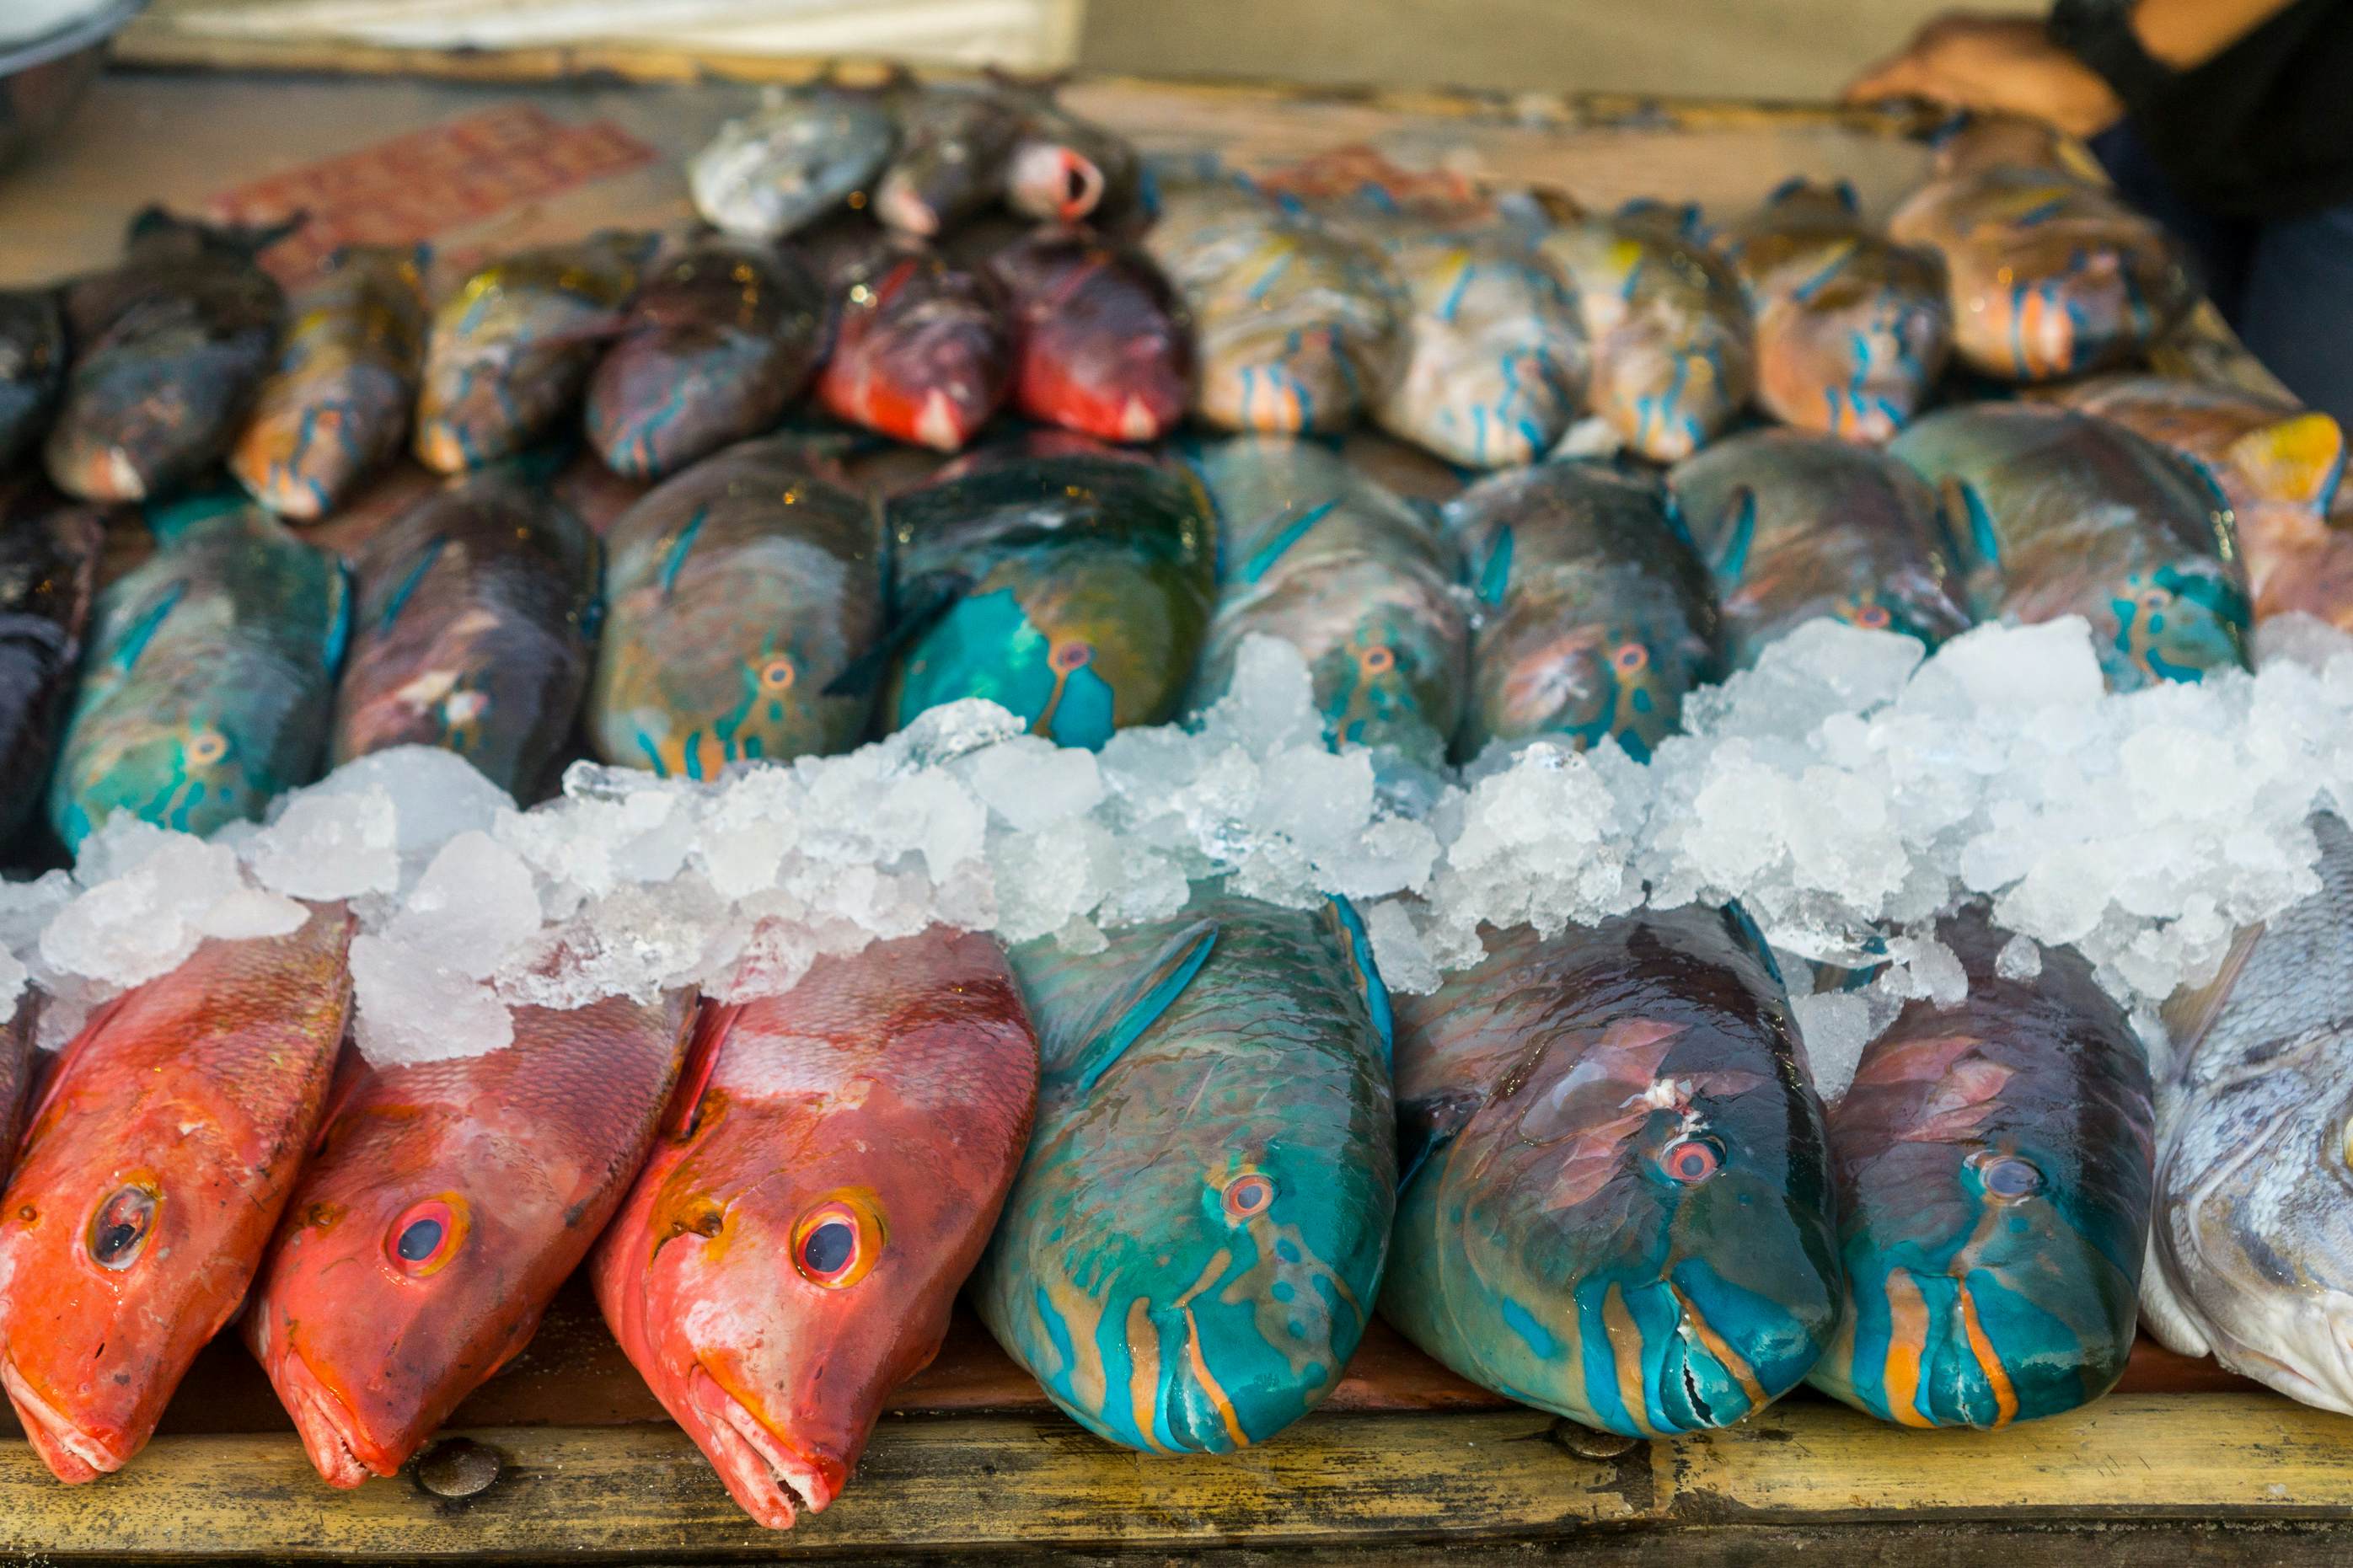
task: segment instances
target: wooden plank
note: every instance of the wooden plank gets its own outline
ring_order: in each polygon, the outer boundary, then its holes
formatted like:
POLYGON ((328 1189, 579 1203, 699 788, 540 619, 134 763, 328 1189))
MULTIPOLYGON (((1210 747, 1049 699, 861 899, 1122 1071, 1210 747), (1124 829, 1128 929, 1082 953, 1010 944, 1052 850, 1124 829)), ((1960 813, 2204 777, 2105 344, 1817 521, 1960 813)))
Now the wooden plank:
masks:
POLYGON ((836 1507, 780 1538, 746 1523, 683 1435, 668 1426, 487 1428, 467 1436, 499 1458, 499 1479, 471 1500, 438 1499, 408 1476, 337 1494, 316 1480, 290 1436, 163 1436, 126 1472, 89 1488, 58 1488, 22 1447, 0 1447, 0 1549, 56 1558, 153 1556, 519 1561, 658 1553, 678 1561, 754 1552, 962 1552, 1012 1550, 1180 1552, 1245 1542, 1256 1548, 1564 1538, 1600 1529, 1835 1526, 1902 1518, 2055 1526, 2153 1517, 2227 1525, 2353 1525, 2353 1453, 2344 1420, 2268 1395, 2118 1396, 2086 1411, 1994 1434, 1908 1432, 1823 1403, 1788 1405, 1734 1430, 1650 1445, 1596 1437, 1527 1411, 1400 1415, 1318 1414, 1265 1447, 1226 1457, 1145 1457, 1110 1447, 1058 1418, 1008 1415, 891 1419, 878 1435, 859 1476, 836 1507))

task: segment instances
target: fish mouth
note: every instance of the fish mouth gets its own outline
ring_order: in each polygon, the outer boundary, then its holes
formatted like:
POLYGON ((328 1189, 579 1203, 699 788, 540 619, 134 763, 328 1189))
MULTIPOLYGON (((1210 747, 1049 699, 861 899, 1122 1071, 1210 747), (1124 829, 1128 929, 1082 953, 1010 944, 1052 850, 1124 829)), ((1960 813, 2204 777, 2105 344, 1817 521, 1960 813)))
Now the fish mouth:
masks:
POLYGON ((358 1487, 372 1476, 391 1476, 397 1468, 397 1462, 386 1463, 381 1446, 368 1440, 353 1410, 320 1378, 298 1348, 291 1347, 269 1371, 317 1473, 332 1487, 347 1489, 358 1487), (363 1446, 371 1451, 373 1458, 362 1458, 363 1446))
POLYGON ((120 1469, 136 1450, 82 1428, 40 1396, 10 1359, 0 1355, 0 1384, 14 1405, 27 1438, 58 1479, 68 1484, 82 1484, 120 1469))
POLYGON ((691 1375, 690 1403, 699 1420, 701 1445, 733 1497, 758 1524, 779 1531, 793 1528, 798 1512, 821 1513, 839 1493, 846 1469, 837 1459, 806 1458, 780 1437, 698 1363, 691 1375))

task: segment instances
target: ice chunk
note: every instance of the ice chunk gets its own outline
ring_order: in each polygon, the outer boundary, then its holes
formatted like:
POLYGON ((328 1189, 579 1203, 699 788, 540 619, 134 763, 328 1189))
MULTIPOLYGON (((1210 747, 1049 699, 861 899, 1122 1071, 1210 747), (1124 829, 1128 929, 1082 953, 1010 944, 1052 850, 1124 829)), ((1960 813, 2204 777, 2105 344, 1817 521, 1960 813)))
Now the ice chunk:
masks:
POLYGON ((1873 1034, 1870 1005, 1859 993, 1834 991, 1792 997, 1792 1005, 1817 1093, 1827 1103, 1841 1100, 1852 1083, 1862 1055, 1873 1034))
POLYGON ((531 870, 519 856, 481 831, 470 829, 450 839, 434 858, 392 923, 386 935, 447 969, 478 981, 491 976, 512 950, 538 934, 543 915, 531 870))
POLYGON ((982 801, 1017 833, 1038 834, 1092 811, 1103 798, 1103 784, 1096 757, 1089 751, 1059 747, 1040 737, 1025 734, 1011 737, 972 755, 967 776, 982 801))
POLYGON ((349 958, 354 990, 354 1038, 364 1058, 382 1068, 481 1055, 513 1043, 512 1017, 505 1005, 483 984, 435 962, 430 955, 395 940, 364 932, 353 939, 349 958))
POLYGON ((1366 908, 1363 912, 1366 934, 1372 944, 1376 967, 1388 990, 1398 994, 1426 994, 1437 990, 1443 977, 1440 966, 1427 948, 1400 900, 1387 900, 1366 908))
POLYGON ((299 793, 302 797, 378 793, 391 800, 396 821, 396 849, 403 858, 421 863, 459 832, 489 830, 501 810, 513 810, 515 801, 459 754, 434 745, 403 745, 372 752, 343 764, 322 780, 299 793))
POLYGON ((41 960, 57 970, 116 987, 135 986, 168 973, 196 950, 204 937, 203 924, 217 904, 242 898, 248 891, 233 850, 173 833, 128 871, 92 887, 62 908, 44 928, 38 944, 41 960))
POLYGON ((1999 952, 1996 960, 1996 973, 2000 978, 2015 982, 2031 981, 2039 976, 2043 966, 2041 948, 2031 938, 2014 934, 1999 952))
POLYGON ((351 900, 365 894, 391 892, 399 886, 401 869, 397 810, 394 795, 382 787, 300 793, 285 797, 266 829, 248 843, 246 858, 262 887, 293 897, 322 900, 351 900))
POLYGON ((259 889, 240 889, 219 899, 198 915, 193 923, 203 937, 234 940, 253 939, 287 935, 301 929, 310 917, 309 908, 295 900, 259 889))

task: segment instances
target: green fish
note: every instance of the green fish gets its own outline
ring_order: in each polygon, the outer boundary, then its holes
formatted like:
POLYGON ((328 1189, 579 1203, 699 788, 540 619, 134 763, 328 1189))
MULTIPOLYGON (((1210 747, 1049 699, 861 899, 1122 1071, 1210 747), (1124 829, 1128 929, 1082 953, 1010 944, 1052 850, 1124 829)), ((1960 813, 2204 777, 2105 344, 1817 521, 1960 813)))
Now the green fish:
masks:
POLYGON ((258 817, 271 797, 315 778, 349 627, 349 597, 343 566, 243 497, 201 496, 152 510, 149 521, 161 543, 155 554, 102 592, 48 799, 49 823, 69 849, 119 811, 170 829, 204 835, 234 821, 258 817))
POLYGON ((1752 665, 1763 647, 1810 618, 1832 617, 1864 629, 1897 632, 1934 647, 1969 626, 1935 492, 1905 465, 1874 448, 1802 431, 1768 428, 1715 443, 1672 469, 1667 479, 1685 530, 1714 578, 1728 660, 1736 668, 1752 665))
POLYGON ((1379 1278, 1395 1201, 1387 1000, 1354 913, 1342 904, 1296 911, 1204 889, 1175 920, 1114 930, 1103 952, 1078 956, 1047 938, 1014 950, 1014 968, 1043 1044, 1041 1094, 1029 1148, 973 1289, 982 1317, 1001 1343, 1074 1419, 1112 1441, 1149 1452, 1228 1452, 1271 1437, 1327 1396, 1363 1332, 1379 1278))
POLYGON ((609 763, 704 781, 733 762, 839 752, 860 739, 871 710, 871 696, 829 690, 854 661, 878 645, 883 626, 882 542, 873 506, 841 481, 837 468, 789 436, 742 442, 657 485, 617 520, 607 534, 607 616, 586 722, 596 752, 609 763))
POLYGON ((1862 1054, 1851 1089, 1829 1112, 1831 1146, 1840 1185, 1841 1245, 1850 1299, 1843 1324, 1810 1378, 1818 1388, 1883 1419, 1914 1426, 1997 1427, 2074 1408, 2104 1394, 2120 1377, 2135 1335, 2136 1303, 2150 1228, 2154 1121, 2147 1064, 2123 1010, 2094 984, 2090 964, 2069 948, 2044 948, 2032 979, 2003 978, 1996 963, 2008 938, 1975 909, 1939 923, 1937 936, 1956 952, 1968 976, 1968 999, 1952 1010, 1915 1000, 1862 1054))
POLYGON ((1798 1384, 1831 1339, 1840 1306, 1831 1178, 1821 1109, 1800 1067, 1795 1022, 1771 959, 1738 910, 1687 906, 1542 936, 1528 928, 1487 936, 1487 957, 1398 1006, 1397 1091, 1404 1177, 1381 1311, 1412 1341, 1473 1381, 1589 1426, 1643 1438, 1732 1425, 1798 1384))
POLYGON ((1314 443, 1282 437, 1237 437, 1209 448, 1198 464, 1219 512, 1226 577, 1187 708, 1205 709, 1230 685, 1242 640, 1252 635, 1271 635, 1295 645, 1308 664, 1330 741, 1388 750, 1428 768, 1440 765, 1461 717, 1468 681, 1470 636, 1466 613, 1454 590, 1454 546, 1430 518, 1332 450, 1314 443))
POLYGON ((898 578, 898 627, 883 657, 899 652, 884 711, 893 729, 930 708, 965 698, 988 698, 1020 716, 1034 731, 1065 744, 1099 748, 1117 728, 1173 718, 1204 640, 1214 595, 1215 528, 1208 499, 1197 479, 1178 470, 1117 458, 1074 455, 983 464, 893 498, 887 513, 898 578))
POLYGON ((1937 488, 1958 554, 1970 610, 1978 619, 2036 623, 2076 614, 2089 621, 2110 687, 2127 691, 2163 680, 2196 680, 2209 668, 2244 666, 2250 606, 2233 518, 2213 481, 2187 460, 2114 423, 2069 410, 2032 404, 1986 404, 1942 409, 1908 426, 1887 448, 1937 488))
POLYGON ((1612 739, 1640 761, 1677 727, 1685 694, 1716 672, 1716 616, 1704 568, 1676 529, 1659 481, 1594 461, 1554 461, 1483 479, 1449 504, 1446 516, 1463 553, 1466 576, 1484 611, 1474 635, 1471 702, 1458 744, 1466 759, 1493 741, 1553 735, 1582 750, 1612 739))

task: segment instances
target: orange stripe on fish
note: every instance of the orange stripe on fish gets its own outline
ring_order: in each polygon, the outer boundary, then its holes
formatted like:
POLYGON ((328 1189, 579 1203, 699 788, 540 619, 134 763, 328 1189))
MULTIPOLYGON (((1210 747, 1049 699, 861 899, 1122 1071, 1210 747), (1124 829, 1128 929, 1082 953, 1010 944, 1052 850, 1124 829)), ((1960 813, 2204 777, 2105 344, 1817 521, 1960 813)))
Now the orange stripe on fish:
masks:
POLYGON ((1972 1294, 1966 1280, 1956 1279, 1957 1300, 1968 1342, 1988 1381, 1996 1399, 1997 1414, 1993 1426, 1996 1429, 2010 1424, 2016 1417, 2019 1406, 2017 1394, 2009 1376, 1980 1322, 1972 1294))
POLYGON ((1751 1410, 1762 1408, 1770 1400, 1753 1369, 1741 1354, 1712 1327, 1698 1309, 1670 1280, 1669 1287, 1686 1322, 1706 1350, 1742 1389, 1751 1410))
POLYGON ((1648 1419, 1650 1402, 1641 1377, 1643 1342, 1641 1334, 1623 1300, 1620 1285, 1611 1282, 1605 1295, 1602 1318, 1611 1343, 1612 1361, 1618 1380, 1620 1399, 1630 1424, 1646 1436, 1663 1436, 1648 1419))
POLYGON ((1928 1315, 1924 1296, 1908 1269, 1898 1268, 1890 1269, 1885 1285, 1890 1320, 1888 1346, 1882 1373, 1889 1415, 1901 1425, 1924 1428, 1936 1425, 1931 1417, 1918 1407, 1922 1367, 1928 1331, 1928 1315))
POLYGON ((1131 1301, 1126 1322, 1126 1341, 1130 1363, 1129 1393, 1132 1416, 1135 1431, 1147 1447, 1157 1453, 1172 1451, 1157 1438, 1156 1404, 1160 1380, 1160 1360, 1157 1330, 1151 1321, 1147 1300, 1139 1295, 1131 1301))

